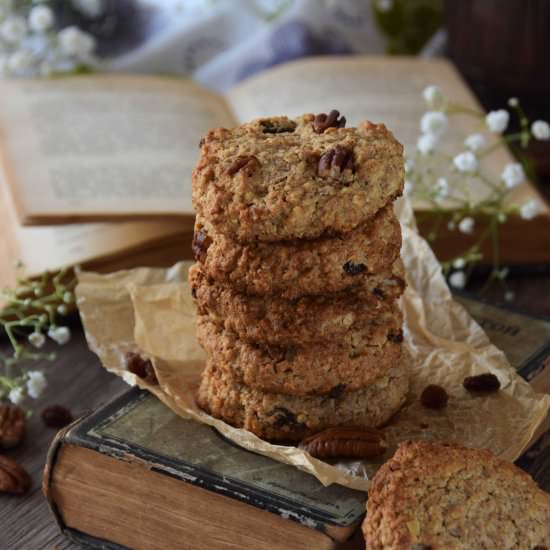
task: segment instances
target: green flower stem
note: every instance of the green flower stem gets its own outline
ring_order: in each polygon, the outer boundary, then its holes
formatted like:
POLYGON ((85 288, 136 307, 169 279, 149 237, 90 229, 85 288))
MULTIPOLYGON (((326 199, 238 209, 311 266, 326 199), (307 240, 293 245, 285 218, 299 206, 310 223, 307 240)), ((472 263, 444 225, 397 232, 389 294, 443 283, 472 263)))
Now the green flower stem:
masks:
POLYGON ((448 102, 445 107, 444 112, 449 115, 464 114, 472 116, 479 119, 483 119, 484 115, 478 111, 469 108, 452 102, 448 102))

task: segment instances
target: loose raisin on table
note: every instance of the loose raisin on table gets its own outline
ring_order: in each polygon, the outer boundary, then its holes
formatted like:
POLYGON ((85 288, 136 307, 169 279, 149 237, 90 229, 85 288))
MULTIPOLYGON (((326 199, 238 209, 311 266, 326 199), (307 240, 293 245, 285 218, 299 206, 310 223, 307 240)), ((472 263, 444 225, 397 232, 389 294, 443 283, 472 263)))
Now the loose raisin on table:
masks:
POLYGON ((500 387, 500 382, 494 374, 490 373, 485 373, 474 376, 466 377, 463 382, 463 386, 467 391, 475 393, 490 393, 498 391, 500 387))
POLYGON ((423 406, 427 408, 434 409, 441 409, 447 406, 448 399, 448 395, 445 389, 440 386, 436 385, 427 385, 424 389, 421 395, 420 399, 423 406))
POLYGON ((126 354, 126 364, 128 371, 129 371, 151 384, 156 385, 159 383, 153 366, 150 360, 143 357, 136 353, 130 352, 126 354))
POLYGON ((70 411, 66 408, 60 405, 52 405, 45 408, 41 413, 41 417, 45 425, 52 428, 60 429, 68 425, 73 421, 73 417, 70 411))

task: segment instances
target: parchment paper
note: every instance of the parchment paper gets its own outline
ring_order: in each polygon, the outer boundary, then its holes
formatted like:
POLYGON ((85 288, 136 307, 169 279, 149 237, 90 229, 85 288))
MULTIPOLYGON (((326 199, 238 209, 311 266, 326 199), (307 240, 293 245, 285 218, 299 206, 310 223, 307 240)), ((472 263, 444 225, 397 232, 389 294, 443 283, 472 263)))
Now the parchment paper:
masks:
POLYGON ((461 306, 453 300, 436 259, 427 243, 417 233, 409 203, 401 202, 398 207, 403 233, 402 257, 406 268, 408 287, 402 299, 405 321, 405 359, 411 372, 411 390, 406 404, 383 430, 390 445, 388 453, 375 461, 341 461, 330 464, 313 458, 295 447, 270 444, 245 430, 235 428, 201 411, 193 401, 206 356, 195 340, 195 310, 187 281, 188 263, 180 263, 169 269, 142 268, 105 275, 81 272, 76 292, 78 305, 90 348, 99 356, 104 367, 130 383, 150 390, 178 415, 211 425, 228 438, 245 448, 295 466, 312 474, 324 484, 337 483, 360 490, 367 490, 369 481, 378 466, 390 456, 399 441, 417 438, 451 440, 473 447, 486 447, 502 458, 512 461, 520 455, 550 408, 550 396, 536 393, 511 367, 502 352, 492 345, 483 331, 461 306), (137 351, 152 359, 160 385, 149 385, 126 370, 124 356, 127 351, 137 351), (501 381, 501 391, 487 396, 473 396, 463 389, 462 382, 465 377, 487 371, 494 373, 501 381), (423 388, 431 382, 445 387, 450 397, 447 407, 440 411, 426 409, 420 404, 419 396, 423 388))

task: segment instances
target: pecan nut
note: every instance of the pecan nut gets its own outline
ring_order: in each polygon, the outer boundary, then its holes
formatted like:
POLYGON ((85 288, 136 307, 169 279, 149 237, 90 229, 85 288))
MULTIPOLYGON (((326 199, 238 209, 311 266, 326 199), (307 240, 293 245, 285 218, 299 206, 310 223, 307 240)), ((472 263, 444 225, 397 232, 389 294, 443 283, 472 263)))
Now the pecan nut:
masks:
POLYGON ((434 409, 441 409, 447 406, 448 399, 448 395, 446 391, 443 387, 436 385, 431 384, 425 387, 421 395, 420 399, 423 406, 427 408, 434 409))
POLYGON ((212 243, 212 240, 204 229, 202 229, 194 232, 192 243, 192 250, 195 261, 203 261, 209 247, 212 243))
POLYGON ((299 444, 299 448, 308 452, 311 456, 322 459, 329 458, 371 458, 383 455, 387 448, 387 444, 381 432, 374 430, 357 427, 341 427, 337 428, 330 428, 305 439, 299 444))
POLYGON ((343 115, 341 118, 338 110, 331 110, 328 115, 323 113, 316 115, 313 122, 313 127, 315 131, 320 134, 330 127, 341 128, 345 127, 346 119, 343 115))
POLYGON ((12 404, 5 404, 0 406, 0 448, 8 449, 17 446, 20 442, 23 436, 25 428, 25 414, 23 410, 17 406, 12 404))
POLYGON ((260 122, 263 133, 271 134, 290 133, 294 132, 296 128, 296 123, 290 120, 279 120, 265 119, 260 122))
POLYGON ((239 172, 244 173, 247 177, 251 177, 257 170, 261 166, 259 160, 254 156, 238 156, 228 167, 226 171, 227 175, 232 176, 239 172))
POLYGON ((345 171, 353 173, 354 169, 353 155, 352 151, 338 144, 337 146, 323 153, 319 159, 317 172, 320 177, 340 177, 345 171))
POLYGON ((153 385, 158 385, 159 383, 153 366, 150 360, 143 357, 137 353, 130 352, 125 355, 127 369, 134 374, 145 381, 153 385))
POLYGON ((475 393, 490 393, 498 391, 500 387, 500 382, 494 374, 490 373, 485 373, 474 376, 466 377, 463 382, 463 386, 467 391, 475 393))
POLYGON ((0 493, 4 492, 12 494, 23 494, 31 487, 31 479, 29 475, 22 467, 9 457, 0 454, 0 493))

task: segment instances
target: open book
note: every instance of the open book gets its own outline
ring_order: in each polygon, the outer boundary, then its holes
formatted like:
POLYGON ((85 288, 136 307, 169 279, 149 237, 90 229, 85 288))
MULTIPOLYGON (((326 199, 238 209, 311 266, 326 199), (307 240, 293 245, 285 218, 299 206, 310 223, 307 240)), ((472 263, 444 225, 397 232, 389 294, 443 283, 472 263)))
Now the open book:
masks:
MULTIPOLYGON (((210 128, 235 125, 257 117, 278 114, 293 116, 308 112, 325 112, 336 107, 353 126, 365 119, 385 123, 409 151, 414 151, 420 117, 426 109, 421 96, 422 89, 429 84, 439 84, 447 96, 478 110, 479 105, 452 65, 444 60, 356 56, 315 58, 282 65, 247 80, 228 91, 223 97, 185 79, 159 76, 118 75, 95 75, 43 80, 0 81, 0 150, 7 188, 21 225, 86 222, 78 228, 60 226, 52 243, 57 243, 44 262, 35 262, 37 269, 84 261, 89 257, 112 256, 118 248, 135 250, 142 243, 174 238, 192 225, 191 173, 197 157, 199 138, 210 128), (79 242, 80 255, 73 257, 65 243, 66 238, 79 242), (123 220, 124 224, 109 225, 90 223, 123 220)), ((19 228, 17 257, 27 263, 39 246, 27 228, 19 228)), ((525 183, 515 190, 512 200, 521 203, 530 198, 542 200, 531 184, 525 183)), ((510 255, 503 249, 503 260, 526 262, 550 260, 525 254, 525 246, 520 246, 510 255)), ((511 158, 505 150, 494 157, 496 173, 511 158)), ((550 256, 550 246, 543 242, 539 247, 543 256, 550 256)), ((543 223, 550 227, 549 209, 545 204, 543 223)), ((41 227, 34 230, 42 235, 53 230, 41 227)), ((545 232, 537 225, 536 237, 545 232)))

